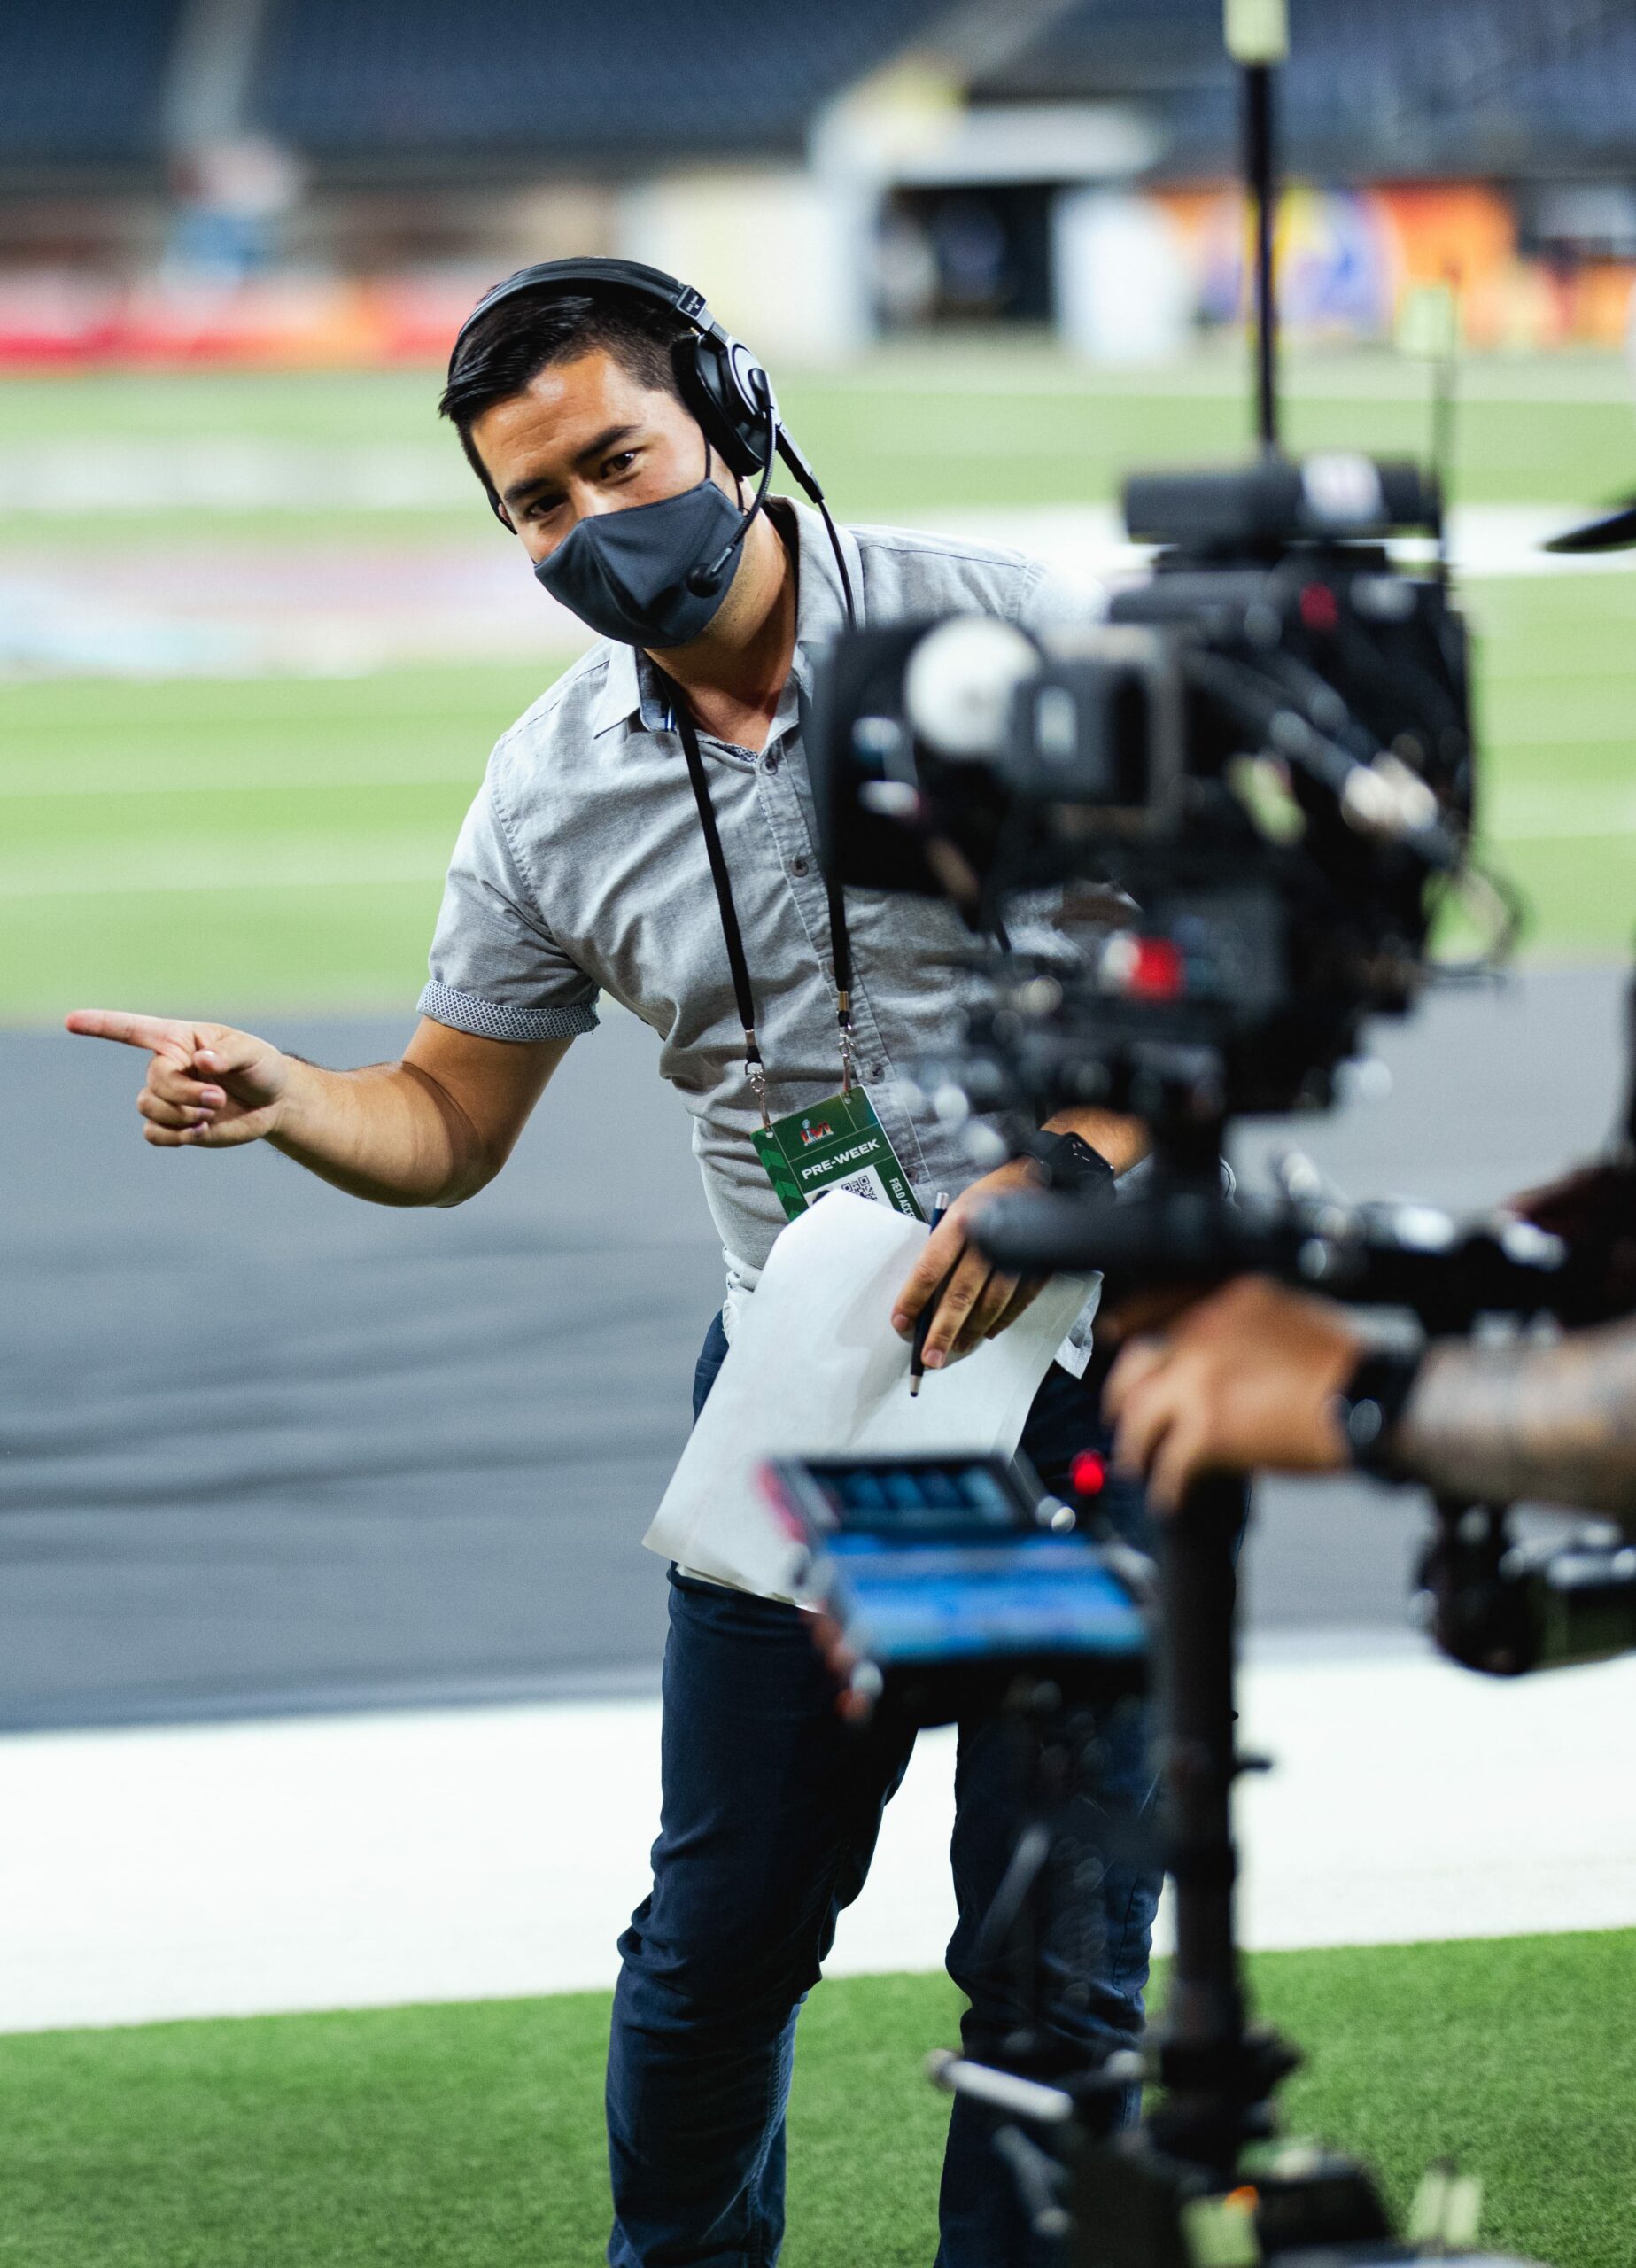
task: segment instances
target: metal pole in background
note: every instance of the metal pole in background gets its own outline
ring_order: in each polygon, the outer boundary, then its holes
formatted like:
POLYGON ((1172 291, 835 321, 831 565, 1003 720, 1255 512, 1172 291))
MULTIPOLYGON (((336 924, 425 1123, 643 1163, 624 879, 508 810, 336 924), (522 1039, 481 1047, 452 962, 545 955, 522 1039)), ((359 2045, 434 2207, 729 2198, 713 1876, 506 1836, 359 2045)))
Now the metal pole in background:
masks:
POLYGON ((1273 70, 1288 54, 1287 0, 1225 0, 1224 26, 1227 50, 1243 72, 1244 188, 1255 221, 1254 309, 1256 348, 1258 438, 1264 454, 1275 454, 1279 447, 1276 375, 1276 317, 1274 291, 1274 245, 1277 202, 1273 70))
POLYGON ((1275 214, 1272 71, 1266 63, 1246 66, 1244 72, 1244 146, 1246 178, 1255 222, 1254 307, 1257 378, 1257 432, 1263 453, 1270 454, 1279 448, 1278 408, 1275 387, 1276 318, 1273 291, 1273 245, 1275 214))

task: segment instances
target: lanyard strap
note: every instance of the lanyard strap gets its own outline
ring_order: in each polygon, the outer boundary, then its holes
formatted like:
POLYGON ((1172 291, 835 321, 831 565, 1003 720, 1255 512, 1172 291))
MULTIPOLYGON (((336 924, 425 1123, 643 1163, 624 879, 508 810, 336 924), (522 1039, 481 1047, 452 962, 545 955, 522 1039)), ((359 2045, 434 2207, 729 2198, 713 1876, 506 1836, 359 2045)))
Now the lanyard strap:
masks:
MULTIPOLYGON (((738 1013, 744 1036, 747 1075, 756 1096, 764 1128, 771 1126, 766 1099, 767 1077, 756 1033, 754 996, 728 870, 694 724, 679 687, 666 679, 672 715, 682 744, 698 812, 716 893, 738 1013)), ((826 883, 837 998, 837 1018, 842 1067, 843 1095, 849 1097, 853 1079, 855 1046, 850 1007, 851 961, 842 891, 833 876, 826 883)))
POLYGON ((834 980, 837 998, 837 1029, 843 1077, 843 1099, 849 1098, 855 1069, 855 1041, 851 1009, 851 961, 849 938, 841 887, 838 880, 828 874, 826 886, 834 980))

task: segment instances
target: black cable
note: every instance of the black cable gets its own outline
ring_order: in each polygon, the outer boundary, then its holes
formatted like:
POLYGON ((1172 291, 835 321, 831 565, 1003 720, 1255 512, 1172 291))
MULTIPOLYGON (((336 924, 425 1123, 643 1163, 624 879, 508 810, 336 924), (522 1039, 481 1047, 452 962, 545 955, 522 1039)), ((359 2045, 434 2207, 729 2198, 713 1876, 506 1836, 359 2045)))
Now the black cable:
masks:
POLYGON ((815 499, 827 531, 841 586, 849 630, 856 631, 859 626, 856 601, 839 533, 826 501, 820 493, 815 499))

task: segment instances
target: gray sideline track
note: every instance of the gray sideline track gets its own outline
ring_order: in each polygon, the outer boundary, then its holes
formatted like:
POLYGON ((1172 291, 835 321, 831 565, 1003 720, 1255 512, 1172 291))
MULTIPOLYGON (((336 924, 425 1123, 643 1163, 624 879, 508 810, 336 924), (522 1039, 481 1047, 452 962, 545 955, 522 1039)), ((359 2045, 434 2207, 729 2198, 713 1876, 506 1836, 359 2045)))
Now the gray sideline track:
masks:
MULTIPOLYGON (((686 1113, 657 1080, 652 1035, 614 1014, 572 1049, 506 1173, 472 1205, 450 1213, 391 1212, 350 1201, 262 1150, 215 1157, 148 1149, 132 1107, 142 1068, 136 1053, 39 1031, 2 1034, 0 1398, 0 1726, 31 1728, 651 1689, 663 1637, 664 1576, 638 1542, 686 1432, 693 1360, 720 1290, 719 1260, 689 1149, 686 1113)), ((1297 1142, 1351 1195, 1404 1192, 1465 1207, 1486 1203, 1598 1145, 1624 1079, 1620 972, 1533 971, 1500 990, 1438 998, 1416 1022, 1380 1033, 1395 1085, 1389 1101, 1242 1136, 1239 1167, 1254 1182, 1271 1150, 1297 1142)), ((1417 1509, 1360 1487, 1265 1488, 1246 1568, 1252 1627, 1340 1645, 1347 1631, 1399 1629, 1417 1509)), ((260 1021, 268 1036, 320 1060, 353 1064, 397 1052, 410 1023, 260 1021)))

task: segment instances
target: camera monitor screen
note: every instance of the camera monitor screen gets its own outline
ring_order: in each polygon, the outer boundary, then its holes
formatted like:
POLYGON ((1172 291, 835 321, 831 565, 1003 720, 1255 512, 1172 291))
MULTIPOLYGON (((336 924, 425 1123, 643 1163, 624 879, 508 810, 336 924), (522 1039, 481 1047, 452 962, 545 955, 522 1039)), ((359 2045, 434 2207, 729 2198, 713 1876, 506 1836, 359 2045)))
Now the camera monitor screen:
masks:
POLYGON ((767 1472, 775 1499, 812 1549, 814 1583, 859 1652, 882 1666, 1035 1656, 1087 1655, 1120 1660, 1141 1657, 1147 1648, 1144 1622, 1129 1582, 1095 1541, 1039 1518, 1043 1495, 1036 1480, 1008 1459, 984 1457, 781 1460, 767 1472))

